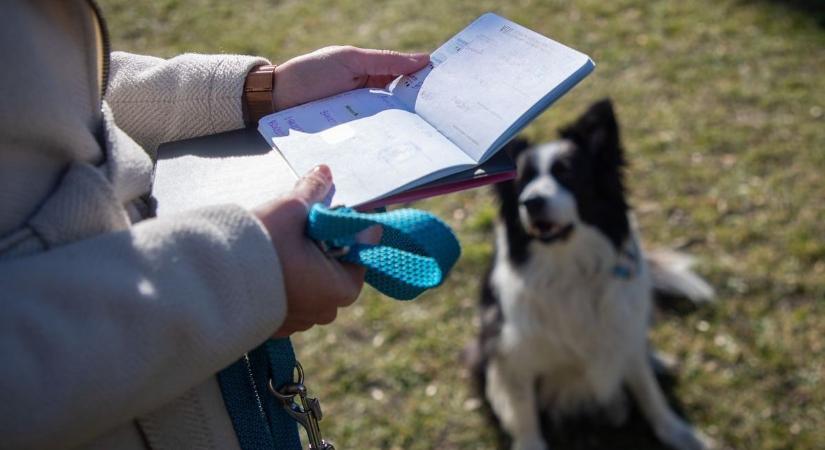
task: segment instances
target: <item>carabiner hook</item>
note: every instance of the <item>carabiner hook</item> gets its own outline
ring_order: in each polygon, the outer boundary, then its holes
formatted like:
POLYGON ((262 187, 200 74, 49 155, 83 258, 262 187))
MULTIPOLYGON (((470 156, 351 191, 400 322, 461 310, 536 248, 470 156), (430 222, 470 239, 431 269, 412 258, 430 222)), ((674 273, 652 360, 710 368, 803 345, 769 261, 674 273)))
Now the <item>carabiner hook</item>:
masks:
POLYGON ((296 361, 296 367, 298 374, 298 381, 286 384, 279 389, 275 388, 273 380, 269 379, 268 388, 271 394, 281 402, 286 412, 306 430, 310 450, 334 450, 334 446, 323 440, 320 430, 319 423, 323 415, 320 404, 317 398, 307 396, 307 390, 304 384, 304 372, 300 363, 296 361), (300 404, 295 400, 296 395, 300 400, 300 404))

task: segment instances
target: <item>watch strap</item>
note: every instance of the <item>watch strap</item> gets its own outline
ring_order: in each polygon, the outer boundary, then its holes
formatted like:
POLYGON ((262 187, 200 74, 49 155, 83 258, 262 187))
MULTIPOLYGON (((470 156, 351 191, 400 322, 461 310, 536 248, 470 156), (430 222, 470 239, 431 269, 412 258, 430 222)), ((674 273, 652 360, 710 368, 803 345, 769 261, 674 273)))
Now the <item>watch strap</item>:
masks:
POLYGON ((275 65, 261 65, 252 69, 247 75, 244 87, 243 96, 244 119, 247 124, 255 126, 260 119, 265 116, 274 112, 274 106, 273 95, 275 79, 275 65))

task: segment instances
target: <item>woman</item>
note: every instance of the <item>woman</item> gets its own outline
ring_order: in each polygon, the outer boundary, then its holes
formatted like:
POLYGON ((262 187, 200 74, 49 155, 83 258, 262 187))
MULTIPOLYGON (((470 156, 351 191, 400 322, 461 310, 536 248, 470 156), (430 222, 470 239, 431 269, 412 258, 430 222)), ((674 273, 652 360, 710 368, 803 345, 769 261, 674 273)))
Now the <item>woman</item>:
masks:
POLYGON ((240 128, 263 114, 358 87, 383 85, 395 75, 416 71, 428 62, 427 56, 343 47, 325 48, 272 68, 266 59, 244 56, 183 55, 168 60, 108 51, 105 28, 95 4, 84 0, 9 0, 0 5, 0 53, 6 66, 0 73, 0 253, 0 357, 0 448, 238 448, 214 374, 271 336, 283 336, 334 320, 337 308, 353 303, 361 288, 364 272, 326 257, 303 233, 308 205, 324 198, 333 180, 323 165, 301 178, 291 194, 250 212, 229 204, 172 216, 152 219, 150 192, 153 155, 159 143, 240 128))

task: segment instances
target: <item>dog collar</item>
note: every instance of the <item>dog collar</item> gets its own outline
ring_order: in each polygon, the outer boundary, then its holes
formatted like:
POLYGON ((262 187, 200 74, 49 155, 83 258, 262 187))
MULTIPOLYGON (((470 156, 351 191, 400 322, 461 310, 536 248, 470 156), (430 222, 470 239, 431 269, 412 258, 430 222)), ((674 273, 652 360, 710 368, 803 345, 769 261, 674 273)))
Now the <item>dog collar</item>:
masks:
POLYGON ((638 272, 640 264, 640 254, 638 250, 637 244, 635 239, 632 238, 627 240, 619 253, 618 260, 612 271, 614 276, 621 279, 628 280, 636 276, 638 272))

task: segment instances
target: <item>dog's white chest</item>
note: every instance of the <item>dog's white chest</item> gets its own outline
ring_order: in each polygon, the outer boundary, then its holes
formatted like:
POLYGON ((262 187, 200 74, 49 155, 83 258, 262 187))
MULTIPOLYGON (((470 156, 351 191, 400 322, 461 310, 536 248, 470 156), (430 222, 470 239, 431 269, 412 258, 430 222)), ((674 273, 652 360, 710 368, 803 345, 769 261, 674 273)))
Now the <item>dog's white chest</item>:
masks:
POLYGON ((612 274, 616 254, 608 247, 579 236, 580 241, 561 252, 556 249, 548 250, 539 244, 524 264, 515 266, 506 258, 498 258, 490 280, 498 296, 504 318, 499 345, 500 353, 519 365, 551 377, 579 378, 593 389, 606 391, 595 396, 605 395, 616 388, 629 355, 645 344, 649 298, 649 285, 645 274, 629 279, 618 278, 612 274))
POLYGON ((535 341, 542 346, 550 345, 559 357, 570 358, 584 357, 604 347, 604 341, 617 331, 613 323, 621 320, 628 305, 622 305, 621 285, 607 276, 588 276, 577 268, 565 267, 533 260, 515 269, 511 264, 497 265, 494 271, 492 281, 498 293, 505 321, 505 346, 511 335, 521 345, 535 341))

